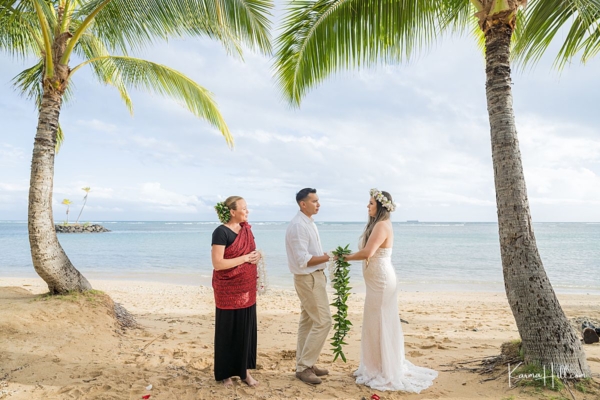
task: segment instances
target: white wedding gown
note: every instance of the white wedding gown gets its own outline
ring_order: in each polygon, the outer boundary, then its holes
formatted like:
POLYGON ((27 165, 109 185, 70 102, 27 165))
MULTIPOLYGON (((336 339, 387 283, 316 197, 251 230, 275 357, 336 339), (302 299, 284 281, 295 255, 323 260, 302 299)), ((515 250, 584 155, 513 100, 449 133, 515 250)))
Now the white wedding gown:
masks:
POLYGON ((361 361, 358 369, 354 374, 356 378, 356 383, 366 385, 374 389, 383 391, 387 390, 413 392, 418 393, 431 386, 438 373, 430 369, 416 366, 405 358, 404 347, 404 339, 398 311, 397 288, 397 280, 391 261, 392 248, 379 248, 368 262, 363 262, 363 272, 366 288, 361 345, 361 361))

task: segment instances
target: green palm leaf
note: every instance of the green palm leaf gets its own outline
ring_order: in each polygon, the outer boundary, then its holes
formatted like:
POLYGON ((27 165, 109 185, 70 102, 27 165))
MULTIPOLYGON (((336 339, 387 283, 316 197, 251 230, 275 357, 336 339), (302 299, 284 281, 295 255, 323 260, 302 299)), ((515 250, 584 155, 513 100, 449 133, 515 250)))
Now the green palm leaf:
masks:
POLYGON ((0 0, 0 50, 20 58, 24 58, 32 54, 40 55, 40 50, 43 46, 42 42, 41 33, 37 27, 38 21, 34 14, 30 10, 29 12, 22 7, 18 8, 12 6, 10 3, 16 3, 13 1, 0 0))
MULTIPOLYGON (((206 120, 221 132, 229 146, 233 146, 233 138, 222 116, 219 111, 211 93, 181 73, 170 68, 153 62, 125 56, 106 56, 87 61, 92 67, 100 69, 103 75, 112 80, 118 79, 126 86, 131 88, 142 89, 175 99, 182 104, 196 116, 206 120)), ((81 65, 71 71, 74 73, 81 65)))
POLYGON ((600 51, 600 0, 545 0, 533 2, 527 7, 525 13, 524 30, 517 41, 513 51, 517 61, 523 66, 536 63, 547 50, 552 42, 556 40, 558 33, 564 39, 556 57, 555 65, 562 68, 580 52, 583 63, 587 61, 600 51))
POLYGON ((65 136, 61 125, 59 124, 57 131, 56 139, 55 152, 58 153, 64 142, 65 138, 65 136))
POLYGON ((315 86, 332 73, 352 67, 367 67, 378 63, 397 62, 405 60, 416 50, 433 41, 438 27, 434 12, 439 6, 437 0, 315 0, 299 0, 291 3, 283 20, 283 32, 277 40, 276 47, 275 71, 278 83, 283 90, 285 97, 293 104, 298 105, 309 88, 315 86))
MULTIPOLYGON (((91 66, 94 74, 101 83, 113 86, 117 89, 129 112, 133 115, 133 104, 126 87, 116 68, 107 68, 105 67, 113 61, 107 59, 102 63, 92 63, 91 66)), ((109 56, 108 50, 100 39, 87 31, 81 36, 75 49, 75 53, 80 55, 84 59, 90 60, 109 56)))
MULTIPOLYGON (((267 53, 271 50, 268 32, 270 26, 269 11, 272 7, 272 0, 112 0, 103 6, 102 10, 98 13, 91 28, 96 35, 112 50, 119 50, 124 53, 130 49, 138 49, 159 39, 183 35, 205 36, 219 40, 229 49, 240 49, 241 44, 267 53)), ((75 13, 74 18, 82 19, 103 4, 106 0, 91 0, 82 5, 75 13)))
MULTIPOLYGON (((12 83, 15 88, 26 98, 33 101, 37 108, 41 106, 43 91, 42 81, 44 72, 44 62, 42 58, 33 66, 26 69, 13 78, 12 83)), ((71 100, 73 93, 73 83, 66 88, 63 98, 63 102, 67 103, 71 100)))

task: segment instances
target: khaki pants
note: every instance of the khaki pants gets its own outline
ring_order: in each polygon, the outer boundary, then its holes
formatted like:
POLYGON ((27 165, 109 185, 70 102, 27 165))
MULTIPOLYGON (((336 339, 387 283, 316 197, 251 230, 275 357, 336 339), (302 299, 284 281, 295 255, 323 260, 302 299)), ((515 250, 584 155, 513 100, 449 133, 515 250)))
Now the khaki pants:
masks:
POLYGON ((326 291, 327 280, 323 271, 317 271, 306 275, 294 275, 294 282, 296 291, 301 302, 301 311, 298 332, 298 339, 296 355, 297 362, 296 371, 301 372, 315 364, 326 341, 332 324, 329 302, 326 291))

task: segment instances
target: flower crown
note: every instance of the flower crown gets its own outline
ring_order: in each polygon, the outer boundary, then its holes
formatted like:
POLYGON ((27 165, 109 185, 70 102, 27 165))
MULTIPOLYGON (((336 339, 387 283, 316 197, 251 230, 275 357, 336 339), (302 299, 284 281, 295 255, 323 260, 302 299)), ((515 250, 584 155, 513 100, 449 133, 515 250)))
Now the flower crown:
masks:
POLYGON ((383 207, 384 207, 389 211, 387 212, 392 212, 395 211, 396 205, 396 204, 389 200, 382 192, 375 188, 374 188, 370 190, 370 195, 376 200, 381 203, 383 207))
POLYGON ((231 217, 229 207, 224 203, 226 202, 219 202, 214 207, 217 213, 219 219, 223 224, 228 223, 231 217))

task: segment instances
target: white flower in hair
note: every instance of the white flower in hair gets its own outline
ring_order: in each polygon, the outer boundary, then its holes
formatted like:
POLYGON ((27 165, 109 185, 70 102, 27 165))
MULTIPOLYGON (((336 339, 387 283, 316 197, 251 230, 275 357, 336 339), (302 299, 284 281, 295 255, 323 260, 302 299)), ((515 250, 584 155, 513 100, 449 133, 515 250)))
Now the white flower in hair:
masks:
POLYGON ((382 192, 375 188, 374 188, 370 190, 370 195, 379 202, 390 212, 391 212, 395 211, 396 205, 396 204, 389 200, 382 192))

